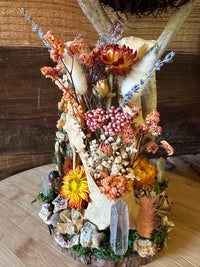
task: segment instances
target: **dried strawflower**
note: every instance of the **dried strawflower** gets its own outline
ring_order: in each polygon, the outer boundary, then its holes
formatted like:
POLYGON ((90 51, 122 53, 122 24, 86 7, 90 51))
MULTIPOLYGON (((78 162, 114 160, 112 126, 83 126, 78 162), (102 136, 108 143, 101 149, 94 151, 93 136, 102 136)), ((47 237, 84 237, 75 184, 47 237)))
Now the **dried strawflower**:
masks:
POLYGON ((103 97, 104 97, 109 94, 109 88, 106 80, 105 79, 103 80, 99 80, 93 90, 93 93, 98 96, 103 97))
POLYGON ((165 140, 161 141, 162 146, 161 144, 161 146, 164 148, 168 155, 173 155, 174 152, 174 148, 166 141, 165 140))
POLYGON ((108 199, 113 200, 117 199, 116 198, 121 196, 125 194, 125 193, 129 193, 133 191, 133 187, 130 179, 129 179, 124 176, 118 176, 115 174, 111 174, 110 177, 106 171, 102 171, 101 170, 100 175, 102 179, 99 182, 98 180, 98 185, 101 193, 104 193, 108 199))
POLYGON ((137 229, 139 233, 139 235, 145 238, 150 238, 153 230, 154 222, 154 211, 153 202, 151 198, 146 198, 146 197, 142 199, 140 210, 139 209, 137 220, 137 229))
POLYGON ((84 202, 85 201, 89 202, 89 192, 87 180, 85 172, 83 166, 79 166, 74 170, 70 170, 67 175, 63 177, 63 185, 62 185, 60 194, 65 198, 68 198, 68 206, 71 208, 80 208, 83 206, 84 202))
POLYGON ((157 176, 158 172, 155 166, 150 163, 148 159, 138 157, 134 164, 134 174, 136 178, 134 181, 134 183, 135 187, 139 190, 142 188, 143 184, 151 185, 154 181, 155 177, 157 176))
POLYGON ((118 74, 119 75, 124 75, 128 72, 137 61, 137 52, 136 50, 133 54, 133 50, 128 47, 127 48, 124 44, 123 47, 121 47, 117 44, 110 44, 112 45, 108 45, 101 49, 99 59, 103 62, 108 66, 110 70, 118 74))

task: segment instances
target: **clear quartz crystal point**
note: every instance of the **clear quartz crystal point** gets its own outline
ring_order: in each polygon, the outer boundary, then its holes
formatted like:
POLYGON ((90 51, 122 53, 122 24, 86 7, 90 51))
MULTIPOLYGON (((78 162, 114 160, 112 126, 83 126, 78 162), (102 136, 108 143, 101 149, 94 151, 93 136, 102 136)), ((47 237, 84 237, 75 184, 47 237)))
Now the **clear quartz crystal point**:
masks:
POLYGON ((44 174, 41 176, 42 184, 42 192, 44 196, 47 196, 49 193, 49 188, 47 188, 45 175, 44 174))
POLYGON ((129 226, 129 219, 128 206, 120 199, 119 199, 112 205, 111 210, 110 231, 110 240, 111 246, 113 250, 116 255, 124 255, 126 252, 128 248, 128 244, 129 226))
POLYGON ((165 159, 162 157, 160 157, 157 161, 157 171, 158 169, 157 181, 160 183, 162 183, 164 179, 165 175, 165 159))

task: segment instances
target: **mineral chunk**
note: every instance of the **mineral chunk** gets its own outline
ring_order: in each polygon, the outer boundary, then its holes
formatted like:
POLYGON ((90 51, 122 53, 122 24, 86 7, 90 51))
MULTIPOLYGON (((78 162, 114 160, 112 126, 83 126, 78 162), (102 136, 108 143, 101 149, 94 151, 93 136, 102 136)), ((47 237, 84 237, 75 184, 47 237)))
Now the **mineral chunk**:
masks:
POLYGON ((54 208, 53 213, 55 213, 61 210, 63 210, 67 208, 67 199, 64 199, 62 195, 59 194, 52 202, 53 205, 54 203, 54 208))
POLYGON ((151 241, 147 239, 136 239, 134 243, 134 245, 133 249, 136 250, 141 257, 152 256, 154 256, 155 255, 157 251, 157 247, 156 244, 151 241))
POLYGON ((52 212, 51 205, 48 203, 44 203, 42 206, 40 213, 39 211, 39 216, 45 223, 49 225, 50 224, 51 224, 50 220, 51 214, 52 216, 52 212))
POLYGON ((96 226, 89 222, 86 222, 81 230, 80 238, 80 242, 83 247, 88 247, 95 248, 99 249, 100 248, 100 244, 101 240, 105 237, 104 233, 98 232, 98 230, 96 226))
POLYGON ((126 252, 128 248, 128 244, 129 226, 129 217, 128 208, 126 204, 120 199, 113 204, 111 209, 110 230, 110 239, 111 245, 113 250, 116 255, 125 255, 126 252))

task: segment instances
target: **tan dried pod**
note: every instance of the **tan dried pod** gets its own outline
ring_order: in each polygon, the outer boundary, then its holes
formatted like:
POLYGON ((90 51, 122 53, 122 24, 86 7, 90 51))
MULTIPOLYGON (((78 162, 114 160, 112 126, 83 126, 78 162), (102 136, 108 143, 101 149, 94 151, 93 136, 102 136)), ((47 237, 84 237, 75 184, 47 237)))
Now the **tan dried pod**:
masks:
POLYGON ((61 220, 65 223, 69 223, 72 222, 71 215, 71 210, 67 209, 63 210, 60 214, 60 216, 61 220))
POLYGON ((68 223, 58 223, 57 225, 57 229, 60 233, 65 234, 73 235, 74 234, 78 233, 76 226, 77 225, 72 224, 74 223, 72 222, 68 223))
POLYGON ((78 232, 79 232, 83 225, 83 217, 81 213, 82 212, 77 211, 79 210, 72 209, 71 214, 73 224, 75 224, 78 232))

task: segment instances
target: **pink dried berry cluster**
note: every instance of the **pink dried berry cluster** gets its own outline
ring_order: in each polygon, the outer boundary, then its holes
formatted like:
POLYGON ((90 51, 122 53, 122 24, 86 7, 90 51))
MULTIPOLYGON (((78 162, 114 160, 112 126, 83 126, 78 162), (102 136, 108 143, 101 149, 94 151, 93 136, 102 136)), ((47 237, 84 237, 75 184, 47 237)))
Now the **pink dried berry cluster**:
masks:
POLYGON ((103 125, 103 127, 105 131, 105 135, 112 136, 113 136, 120 133, 125 126, 129 126, 131 123, 131 116, 127 113, 122 113, 120 112, 120 108, 116 108, 112 106, 109 110, 110 120, 111 120, 108 125, 103 125))
POLYGON ((93 132, 98 128, 102 128, 103 126, 109 118, 108 112, 100 108, 99 108, 95 110, 91 110, 87 112, 86 111, 85 117, 87 124, 91 131, 93 132))

